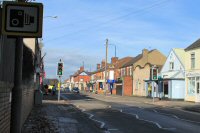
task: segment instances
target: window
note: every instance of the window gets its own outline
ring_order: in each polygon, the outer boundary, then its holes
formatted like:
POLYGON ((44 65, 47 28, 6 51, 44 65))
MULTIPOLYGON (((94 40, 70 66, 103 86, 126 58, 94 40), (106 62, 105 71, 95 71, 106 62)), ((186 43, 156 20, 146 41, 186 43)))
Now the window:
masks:
POLYGON ((191 69, 194 69, 195 67, 195 53, 191 53, 191 69))
POLYGON ((189 79, 188 88, 188 94, 190 95, 194 95, 195 93, 195 78, 193 77, 189 78, 187 79, 189 79))
POLYGON ((170 70, 174 70, 174 62, 170 62, 170 70))
POLYGON ((130 67, 129 72, 130 76, 132 76, 132 67, 130 67))
POLYGON ((200 77, 197 77, 196 80, 196 88, 197 94, 200 94, 200 77))

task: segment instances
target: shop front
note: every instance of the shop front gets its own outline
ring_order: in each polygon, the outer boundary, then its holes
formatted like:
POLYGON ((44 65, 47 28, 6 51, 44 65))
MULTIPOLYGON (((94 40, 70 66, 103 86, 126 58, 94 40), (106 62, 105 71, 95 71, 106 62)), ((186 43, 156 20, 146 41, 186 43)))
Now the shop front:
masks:
POLYGON ((186 75, 186 95, 185 100, 188 101, 196 102, 200 102, 200 71, 196 72, 187 72, 186 75))

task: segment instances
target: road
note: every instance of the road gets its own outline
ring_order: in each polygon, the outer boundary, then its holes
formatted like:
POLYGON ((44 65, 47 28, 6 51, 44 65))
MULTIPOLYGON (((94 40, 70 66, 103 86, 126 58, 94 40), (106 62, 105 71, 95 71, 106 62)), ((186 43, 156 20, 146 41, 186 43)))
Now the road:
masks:
POLYGON ((172 132, 179 133, 200 133, 200 115, 196 113, 192 113, 184 111, 180 109, 165 108, 136 101, 131 101, 123 98, 117 97, 113 97, 98 95, 93 94, 93 95, 76 94, 70 93, 62 93, 61 95, 63 99, 70 101, 70 103, 81 109, 83 113, 87 114, 89 118, 93 120, 96 123, 98 123, 99 127, 103 129, 108 133, 134 133, 132 132, 141 133, 153 133, 157 132, 162 133, 174 133, 172 132))

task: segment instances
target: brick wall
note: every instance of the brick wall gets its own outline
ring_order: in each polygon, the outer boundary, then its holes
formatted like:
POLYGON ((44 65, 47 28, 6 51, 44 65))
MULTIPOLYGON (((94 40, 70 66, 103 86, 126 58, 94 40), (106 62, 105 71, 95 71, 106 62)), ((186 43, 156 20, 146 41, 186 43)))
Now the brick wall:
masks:
POLYGON ((13 84, 8 82, 4 82, 0 81, 0 133, 10 133, 10 127, 11 111, 11 103, 10 94, 12 87, 13 89, 13 84))
POLYGON ((22 111, 21 109, 22 113, 21 122, 22 122, 21 125, 21 127, 24 123, 26 119, 31 111, 34 104, 34 91, 36 87, 33 85, 27 86, 29 85, 23 85, 22 88, 23 89, 22 92, 22 111))
POLYGON ((127 96, 132 96, 133 92, 132 86, 133 86, 132 76, 127 76, 123 77, 123 79, 124 83, 123 81, 124 85, 123 86, 124 88, 124 95, 127 96))

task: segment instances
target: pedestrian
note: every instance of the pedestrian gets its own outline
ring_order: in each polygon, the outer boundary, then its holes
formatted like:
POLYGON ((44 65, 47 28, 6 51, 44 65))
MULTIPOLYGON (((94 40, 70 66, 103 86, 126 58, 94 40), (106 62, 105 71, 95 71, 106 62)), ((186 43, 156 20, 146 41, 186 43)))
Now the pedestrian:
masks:
POLYGON ((46 83, 44 86, 45 91, 45 95, 48 95, 48 85, 46 83))
POLYGON ((152 89, 152 87, 150 83, 148 85, 148 96, 151 97, 152 89))
POLYGON ((56 88, 54 84, 52 90, 52 95, 55 95, 56 91, 56 88))

